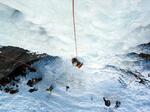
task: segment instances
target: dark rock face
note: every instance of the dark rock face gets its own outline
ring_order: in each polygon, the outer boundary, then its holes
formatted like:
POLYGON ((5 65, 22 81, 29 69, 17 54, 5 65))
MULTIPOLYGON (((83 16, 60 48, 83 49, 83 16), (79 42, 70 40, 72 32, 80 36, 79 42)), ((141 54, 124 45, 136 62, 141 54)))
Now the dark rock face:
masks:
POLYGON ((52 92, 52 91, 54 88, 53 84, 52 86, 51 84, 50 87, 45 90, 51 92, 52 92))
POLYGON ((109 100, 104 97, 103 98, 105 105, 105 106, 109 107, 111 104, 110 100, 109 100))
POLYGON ((142 44, 141 44, 136 47, 137 50, 141 52, 139 53, 150 54, 150 42, 142 44))
POLYGON ((67 92, 70 87, 68 86, 66 86, 66 90, 67 92))
POLYGON ((31 93, 35 91, 39 91, 38 90, 37 88, 32 88, 34 89, 30 89, 29 92, 31 93))
POLYGON ((21 49, 23 48, 8 46, 4 46, 6 47, 1 47, 0 50, 0 85, 5 85, 9 83, 13 80, 17 82, 18 80, 20 80, 15 78, 19 75, 24 75, 26 74, 26 70, 28 70, 32 72, 36 72, 36 69, 30 65, 34 62, 47 56, 46 54, 39 54, 39 55, 35 53, 31 53, 27 50, 21 49))
POLYGON ((143 53, 137 54, 139 53, 131 52, 133 53, 128 53, 127 56, 133 58, 140 58, 146 60, 150 60, 150 54, 143 53))
POLYGON ((121 102, 120 101, 116 101, 116 103, 115 108, 119 108, 121 104, 121 102))
POLYGON ((28 81, 27 84, 28 86, 32 87, 40 81, 42 80, 41 76, 40 78, 33 78, 33 79, 28 81))
POLYGON ((142 44, 141 44, 137 46, 138 48, 143 49, 150 49, 150 42, 142 44))
POLYGON ((137 57, 141 58, 145 60, 150 60, 150 42, 142 44, 141 44, 135 47, 134 49, 135 51, 127 54, 127 56, 132 58, 137 57))
POLYGON ((126 61, 126 59, 122 61, 123 66, 111 65, 107 65, 106 68, 112 69, 118 72, 120 75, 118 79, 119 83, 124 87, 126 87, 132 83, 132 82, 136 83, 141 84, 150 89, 150 82, 149 78, 150 70, 150 42, 148 43, 141 44, 132 49, 134 51, 132 51, 127 54, 124 54, 126 55, 124 56, 129 58, 129 60, 127 59, 126 61), (134 78, 134 80, 130 80, 128 79, 132 79, 133 76, 134 78), (144 73, 145 71, 145 75, 144 73))
POLYGON ((150 60, 150 54, 148 54, 140 53, 139 56, 140 57, 146 60, 150 60))

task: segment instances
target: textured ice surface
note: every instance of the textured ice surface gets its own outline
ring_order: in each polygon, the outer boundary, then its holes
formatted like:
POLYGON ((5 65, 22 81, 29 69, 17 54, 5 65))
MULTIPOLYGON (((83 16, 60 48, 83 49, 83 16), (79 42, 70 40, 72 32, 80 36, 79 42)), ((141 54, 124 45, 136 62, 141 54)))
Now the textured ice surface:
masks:
MULTIPOLYGON (((0 93, 0 112, 106 112, 150 112, 150 90, 141 84, 134 82, 127 87, 122 84, 127 85, 134 77, 129 77, 120 84, 118 80, 120 77, 120 73, 113 69, 103 68, 107 65, 111 65, 123 68, 133 68, 128 65, 127 60, 132 62, 132 59, 129 60, 119 56, 125 53, 129 50, 128 49, 137 45, 150 41, 150 26, 149 28, 150 20, 150 10, 149 6, 150 2, 149 0, 125 0, 120 2, 120 0, 111 0, 107 1, 99 0, 75 0, 76 4, 75 9, 77 25, 77 39, 79 51, 79 55, 84 61, 84 66, 81 70, 77 70, 71 65, 70 60, 74 55, 74 45, 71 8, 71 0, 19 0, 0 0, 0 45, 9 45, 18 46, 33 51, 44 52, 53 55, 60 56, 62 60, 42 60, 34 65, 39 68, 38 73, 29 73, 28 76, 44 75, 44 80, 37 85, 38 91, 30 94, 26 85, 27 79, 22 79, 20 86, 21 91, 15 95, 11 95, 1 92, 0 93), (110 108, 106 108, 102 99, 104 96, 108 98, 113 102, 110 108), (52 82, 55 86, 53 93, 51 94, 47 93, 45 90, 52 82), (117 109, 114 108, 116 99, 117 100, 121 101, 121 106, 117 109), (70 88, 67 92, 65 87, 68 85, 70 88), (124 59, 126 60, 123 65, 122 63, 124 59)), ((147 74, 147 71, 141 72, 147 74)), ((136 69, 140 66, 136 68, 134 65, 134 69, 136 69)))

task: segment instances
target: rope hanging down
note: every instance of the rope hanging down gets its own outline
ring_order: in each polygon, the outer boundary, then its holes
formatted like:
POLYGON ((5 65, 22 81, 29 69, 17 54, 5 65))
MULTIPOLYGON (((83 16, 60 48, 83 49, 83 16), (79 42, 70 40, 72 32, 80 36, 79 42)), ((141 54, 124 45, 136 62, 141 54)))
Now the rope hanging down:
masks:
POLYGON ((74 4, 74 0, 72 0, 72 12, 73 16, 72 14, 73 18, 73 22, 74 34, 75 47, 76 58, 78 56, 77 43, 76 28, 75 15, 74 4))
POLYGON ((74 5, 74 0, 72 0, 72 10, 73 22, 74 34, 75 48, 76 57, 74 58, 72 58, 72 64, 76 66, 77 68, 81 68, 83 64, 82 62, 79 62, 81 61, 77 59, 78 55, 77 42, 76 29, 75 16, 75 12, 74 8, 75 10, 74 5))

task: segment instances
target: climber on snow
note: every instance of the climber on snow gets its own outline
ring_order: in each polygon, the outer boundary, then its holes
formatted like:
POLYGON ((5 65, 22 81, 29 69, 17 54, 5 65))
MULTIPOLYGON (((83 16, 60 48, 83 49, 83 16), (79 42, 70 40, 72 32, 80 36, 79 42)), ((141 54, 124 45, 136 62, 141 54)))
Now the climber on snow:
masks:
POLYGON ((83 64, 84 63, 80 62, 77 58, 72 58, 72 64, 79 68, 81 68, 83 64))

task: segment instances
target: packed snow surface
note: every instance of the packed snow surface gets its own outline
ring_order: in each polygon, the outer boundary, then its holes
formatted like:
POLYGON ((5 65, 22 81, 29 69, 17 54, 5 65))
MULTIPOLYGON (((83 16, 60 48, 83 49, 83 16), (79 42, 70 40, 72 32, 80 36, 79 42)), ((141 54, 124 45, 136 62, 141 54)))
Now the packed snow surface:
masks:
POLYGON ((28 73, 26 78, 23 78, 19 84, 19 93, 12 95, 0 92, 0 112, 150 112, 150 89, 134 81, 134 77, 125 77, 121 84, 118 80, 120 79, 122 73, 116 70, 113 66, 139 72, 146 77, 150 70, 149 65, 150 63, 144 63, 147 65, 138 64, 138 65, 131 63, 136 60, 124 57, 124 54, 128 53, 132 48, 140 44, 150 42, 150 0, 92 0, 75 0, 75 10, 77 30, 77 40, 79 56, 84 62, 83 68, 79 69, 74 68, 69 60, 75 56, 72 19, 72 0, 0 0, 0 45, 7 45, 16 46, 40 53, 47 53, 54 56, 59 56, 60 58, 55 59, 55 57, 44 59, 34 64, 34 66, 39 70, 35 73, 28 73), (29 87, 26 85, 28 78, 34 77, 37 76, 42 76, 43 80, 36 85, 38 91, 31 93, 28 92, 29 87), (111 100, 111 106, 107 107, 104 105, 103 96, 111 100), (45 90, 52 84, 55 87, 51 94, 45 90), (114 107, 116 101, 120 101, 122 103, 118 109, 114 107), (70 87, 66 92, 66 86, 70 87), (148 66, 147 68, 142 66, 148 66))

